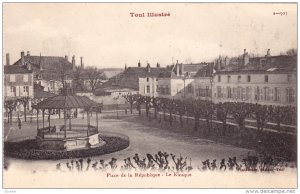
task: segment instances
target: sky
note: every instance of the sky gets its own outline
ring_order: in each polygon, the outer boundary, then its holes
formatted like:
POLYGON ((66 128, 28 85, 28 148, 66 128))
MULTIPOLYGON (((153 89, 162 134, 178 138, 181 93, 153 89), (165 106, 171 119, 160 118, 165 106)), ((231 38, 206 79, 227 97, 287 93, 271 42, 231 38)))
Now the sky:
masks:
POLYGON ((99 68, 124 68, 125 64, 129 66, 137 66, 138 61, 141 61, 142 66, 146 66, 147 61, 152 67, 159 63, 164 67, 177 61, 184 63, 193 63, 211 61, 220 55, 235 56, 242 54, 245 48, 250 53, 265 55, 267 50, 271 48, 271 55, 276 55, 291 48, 297 48, 297 4, 263 3, 55 3, 4 3, 3 8, 3 63, 5 63, 5 54, 10 52, 10 63, 13 63, 20 58, 20 52, 24 51, 36 56, 63 56, 68 55, 69 61, 75 54, 76 64, 80 64, 80 57, 83 56, 85 66, 95 66, 99 68), (131 17, 131 13, 148 13, 146 12, 162 13, 170 13, 170 17, 131 17), (286 12, 287 15, 274 15, 273 12, 286 12))

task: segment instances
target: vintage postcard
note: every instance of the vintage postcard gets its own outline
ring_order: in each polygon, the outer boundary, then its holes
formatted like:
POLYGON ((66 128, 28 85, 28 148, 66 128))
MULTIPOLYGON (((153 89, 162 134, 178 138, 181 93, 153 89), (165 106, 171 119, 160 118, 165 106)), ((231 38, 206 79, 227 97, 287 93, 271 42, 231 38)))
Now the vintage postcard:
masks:
POLYGON ((297 3, 276 3, 3 3, 3 58, 2 62, 3 88, 3 189, 34 188, 239 188, 250 189, 281 189, 276 191, 294 194, 297 187, 297 92, 297 3))

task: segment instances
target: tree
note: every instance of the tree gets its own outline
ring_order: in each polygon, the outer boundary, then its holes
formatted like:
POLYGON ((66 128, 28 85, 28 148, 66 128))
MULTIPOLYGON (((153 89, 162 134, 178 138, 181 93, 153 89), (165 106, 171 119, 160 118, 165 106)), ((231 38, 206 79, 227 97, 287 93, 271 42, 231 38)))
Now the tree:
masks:
POLYGON ((233 116, 237 123, 239 127, 239 137, 243 137, 243 135, 245 131, 245 119, 252 113, 251 104, 247 103, 239 102, 235 102, 231 104, 230 114, 233 116))
POLYGON ((152 98, 152 103, 154 110, 154 119, 157 119, 157 113, 160 107, 159 105, 160 101, 159 103, 159 98, 153 97, 152 98))
POLYGON ((171 126, 172 126, 173 119, 172 116, 173 118, 173 113, 176 107, 176 104, 174 99, 168 99, 166 102, 166 107, 169 111, 169 117, 170 115, 169 119, 170 117, 169 121, 171 126))
POLYGON ((257 136, 258 138, 261 134, 265 126, 270 119, 270 112, 269 107, 264 105, 260 105, 256 103, 257 104, 253 105, 253 113, 255 120, 256 118, 257 128, 257 136))
POLYGON ((293 48, 291 49, 289 49, 286 53, 287 55, 292 56, 297 55, 297 49, 293 48))
POLYGON ((124 97, 125 99, 130 105, 130 111, 132 115, 133 112, 133 105, 136 101, 136 99, 134 95, 130 93, 122 95, 123 99, 124 97))
POLYGON ((223 137, 224 136, 226 135, 227 121, 227 117, 230 110, 230 104, 232 104, 227 102, 223 103, 220 102, 220 103, 216 105, 216 115, 217 119, 221 121, 222 123, 223 128, 222 133, 223 137))
POLYGON ((30 98, 28 97, 23 97, 17 100, 22 103, 24 108, 24 120, 26 123, 27 119, 27 107, 29 103, 30 98))
POLYGON ((289 121, 291 117, 295 116, 296 115, 292 115, 292 112, 291 107, 287 107, 271 106, 270 109, 270 114, 273 122, 275 122, 277 124, 276 129, 277 131, 281 132, 281 123, 286 120, 287 122, 289 121))
POLYGON ((8 114, 8 123, 12 123, 12 116, 13 110, 17 107, 18 101, 16 100, 5 100, 4 105, 4 107, 6 111, 8 114))
POLYGON ((182 118, 184 114, 186 111, 186 102, 182 100, 177 100, 175 101, 176 107, 176 111, 178 112, 179 116, 180 124, 182 128, 183 126, 183 118, 182 118))
POLYGON ((82 77, 83 75, 83 68, 82 68, 78 66, 77 67, 76 65, 75 70, 73 73, 74 77, 72 85, 73 89, 73 91, 80 91, 84 90, 84 86, 82 77))
POLYGON ((212 103, 209 101, 207 101, 199 100, 200 108, 200 115, 201 115, 205 118, 206 122, 206 131, 209 135, 210 131, 210 120, 212 119, 213 109, 214 108, 212 103))
POLYGON ((98 69, 94 67, 88 67, 87 69, 86 67, 84 74, 87 79, 88 82, 92 92, 96 91, 95 90, 101 82, 101 80, 103 80, 105 78, 103 72, 98 69))
POLYGON ((199 126, 200 113, 201 103, 200 105, 200 100, 191 99, 187 101, 186 102, 186 108, 189 114, 193 115, 195 119, 195 121, 194 130, 197 131, 199 126))
POLYGON ((141 116, 141 106, 144 102, 143 96, 139 94, 134 94, 134 99, 137 105, 137 107, 136 107, 139 113, 139 116, 141 116))

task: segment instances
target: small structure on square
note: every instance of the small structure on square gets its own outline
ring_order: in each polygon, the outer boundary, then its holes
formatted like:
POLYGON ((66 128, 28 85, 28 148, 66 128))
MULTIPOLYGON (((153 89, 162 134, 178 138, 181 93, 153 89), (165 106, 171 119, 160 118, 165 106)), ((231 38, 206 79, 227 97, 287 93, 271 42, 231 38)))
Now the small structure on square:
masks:
POLYGON ((104 145, 105 143, 100 137, 98 125, 98 115, 101 111, 102 105, 95 102, 84 96, 68 95, 57 95, 44 100, 32 107, 37 110, 37 139, 38 145, 40 149, 51 150, 67 150, 85 149, 97 147, 104 145), (84 109, 87 114, 87 119, 86 124, 72 124, 72 116, 78 114, 78 109, 84 109), (63 111, 63 118, 64 122, 60 125, 51 125, 51 111, 63 111), (90 114, 96 111, 96 126, 91 125, 90 120, 90 114), (45 127, 45 111, 49 111, 49 125, 45 127), (42 127, 39 126, 39 113, 40 109, 42 113, 42 127))

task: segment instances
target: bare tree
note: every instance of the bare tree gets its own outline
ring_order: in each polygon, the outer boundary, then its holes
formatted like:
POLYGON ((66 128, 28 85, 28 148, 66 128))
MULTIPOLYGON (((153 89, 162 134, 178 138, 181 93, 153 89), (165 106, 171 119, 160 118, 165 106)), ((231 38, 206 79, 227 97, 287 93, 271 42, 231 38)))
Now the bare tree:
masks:
POLYGON ((86 68, 86 69, 84 73, 85 77, 87 80, 90 86, 92 92, 94 92, 99 84, 100 84, 101 80, 103 80, 105 77, 103 73, 103 72, 98 69, 94 67, 90 67, 86 68))

